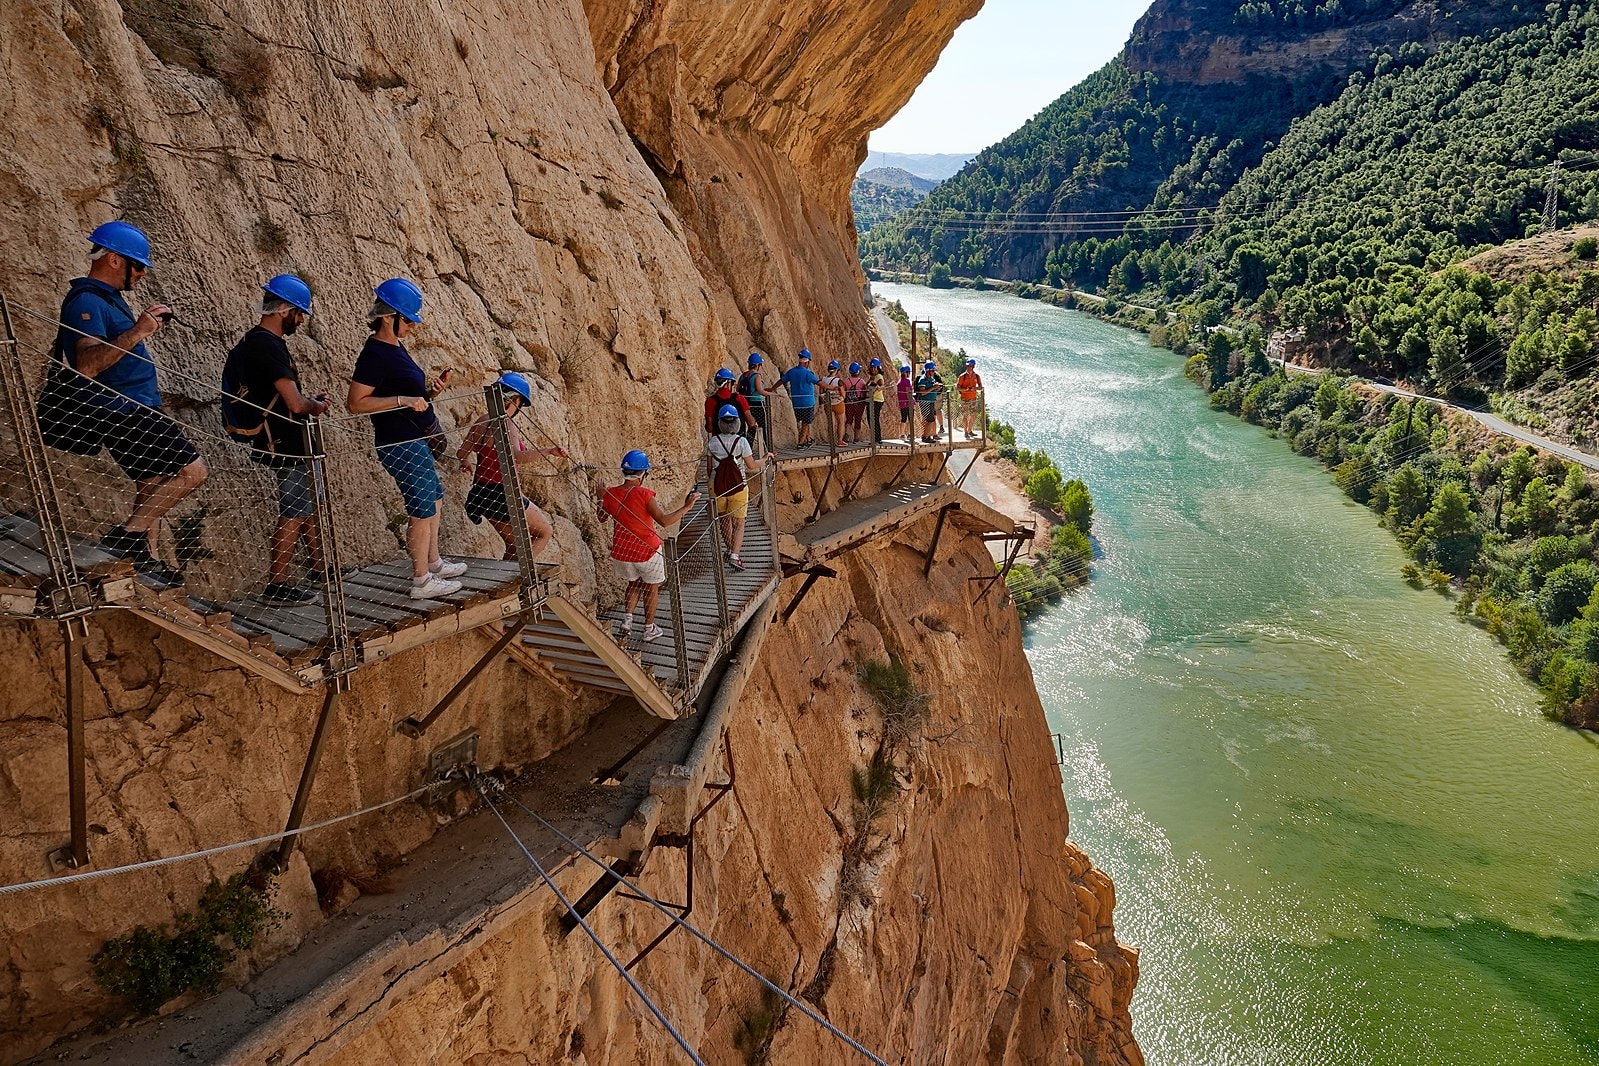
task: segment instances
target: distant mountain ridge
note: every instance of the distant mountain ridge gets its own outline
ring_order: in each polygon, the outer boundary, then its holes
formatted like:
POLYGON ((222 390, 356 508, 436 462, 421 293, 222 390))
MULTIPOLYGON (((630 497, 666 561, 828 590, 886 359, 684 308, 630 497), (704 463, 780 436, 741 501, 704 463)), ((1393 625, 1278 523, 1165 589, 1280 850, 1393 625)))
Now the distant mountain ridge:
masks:
POLYGON ((942 181, 954 175, 974 157, 975 153, 899 153, 870 150, 858 173, 885 168, 898 168, 921 178, 936 182, 942 181))
MULTIPOLYGON (((874 228, 860 250, 867 267, 924 271, 941 262, 958 274, 1102 284, 1129 251, 1146 242, 1123 234, 1124 220, 1143 211, 1193 221, 1195 209, 1212 207, 1286 132, 1293 121, 1336 97, 1353 78, 1368 76, 1381 63, 1413 64, 1453 40, 1522 25, 1542 17, 1543 5, 1497 0, 1345 0, 1317 5, 1291 0, 1157 0, 1136 25, 1123 54, 1062 96, 1010 136, 980 153, 909 216, 874 228), (1085 214, 1093 216, 1050 226, 1026 221, 1085 214)), ((1174 246, 1192 234, 1193 228, 1168 230, 1174 246)))
POLYGON ((881 167, 858 174, 857 181, 897 188, 911 189, 925 194, 933 191, 939 183, 916 175, 903 169, 895 167, 881 167))

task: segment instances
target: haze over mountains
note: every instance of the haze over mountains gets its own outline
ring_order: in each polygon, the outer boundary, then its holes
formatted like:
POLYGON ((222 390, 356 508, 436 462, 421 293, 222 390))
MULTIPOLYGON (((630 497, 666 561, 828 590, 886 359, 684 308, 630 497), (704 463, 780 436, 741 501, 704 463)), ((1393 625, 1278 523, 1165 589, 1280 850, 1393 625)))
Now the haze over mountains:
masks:
POLYGON ((900 153, 869 150, 867 157, 859 169, 860 173, 883 168, 896 168, 936 183, 952 176, 974 157, 974 153, 900 153))

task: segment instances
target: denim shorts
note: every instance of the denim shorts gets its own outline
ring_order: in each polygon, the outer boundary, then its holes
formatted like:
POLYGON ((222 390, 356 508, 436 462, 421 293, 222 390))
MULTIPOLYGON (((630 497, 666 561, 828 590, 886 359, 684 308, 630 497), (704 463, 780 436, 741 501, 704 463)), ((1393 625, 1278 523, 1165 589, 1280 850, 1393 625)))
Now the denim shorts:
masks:
POLYGON ((377 446, 379 460, 393 478, 402 496, 407 516, 416 519, 427 519, 437 514, 437 504, 444 494, 431 453, 423 440, 414 440, 377 446))
POLYGON ((271 467, 276 482, 279 517, 286 519, 302 519, 311 517, 314 512, 309 472, 303 464, 295 463, 271 467))

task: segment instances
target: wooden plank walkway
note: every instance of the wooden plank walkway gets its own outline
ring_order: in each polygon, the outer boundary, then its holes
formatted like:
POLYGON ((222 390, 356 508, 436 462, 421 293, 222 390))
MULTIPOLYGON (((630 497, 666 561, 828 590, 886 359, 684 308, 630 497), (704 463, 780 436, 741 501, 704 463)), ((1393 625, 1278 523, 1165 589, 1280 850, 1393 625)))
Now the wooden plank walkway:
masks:
MULTIPOLYGON (((833 461, 833 453, 824 439, 802 448, 790 447, 773 449, 772 455, 776 458, 779 469, 784 471, 826 466, 833 461)), ((957 429, 953 440, 943 439, 935 444, 915 441, 914 454, 941 454, 951 450, 982 450, 986 445, 986 439, 980 435, 966 439, 957 429)), ((891 438, 877 444, 875 454, 879 457, 909 457, 913 452, 912 442, 906 438, 891 438)), ((871 458, 874 454, 872 443, 843 444, 837 448, 837 461, 842 462, 871 458)))
POLYGON ((791 535, 782 536, 782 556, 811 566, 820 563, 947 508, 956 524, 969 529, 1013 535, 1025 527, 950 483, 915 483, 895 486, 874 495, 845 503, 791 535))
MULTIPOLYGON (((126 605, 159 626, 289 690, 300 692, 324 680, 331 637, 322 592, 303 605, 270 603, 253 594, 224 602, 197 597, 148 575, 136 573, 130 563, 107 553, 91 542, 75 537, 70 544, 74 559, 98 606, 126 605)), ((342 583, 351 638, 360 663, 378 662, 404 651, 514 615, 520 611, 520 569, 514 561, 470 559, 460 592, 442 599, 411 600, 409 561, 395 560, 347 570, 342 583)), ((49 604, 40 597, 52 578, 36 522, 25 515, 0 515, 0 614, 29 618, 49 615, 49 604)))
POLYGON ((676 651, 671 588, 662 588, 656 620, 664 633, 651 643, 643 640, 642 610, 635 611, 632 632, 624 638, 612 633, 622 614, 619 608, 604 612, 597 621, 560 596, 553 597, 523 637, 521 653, 535 655, 541 667, 570 685, 614 692, 631 692, 648 711, 662 718, 676 718, 690 711, 703 685, 730 648, 734 639, 778 586, 782 576, 772 563, 771 534, 757 507, 752 504, 741 553, 747 568, 742 572, 726 569, 727 625, 722 627, 714 568, 726 566, 715 554, 703 512, 684 525, 677 539, 682 551, 679 567, 686 660, 680 672, 676 651))

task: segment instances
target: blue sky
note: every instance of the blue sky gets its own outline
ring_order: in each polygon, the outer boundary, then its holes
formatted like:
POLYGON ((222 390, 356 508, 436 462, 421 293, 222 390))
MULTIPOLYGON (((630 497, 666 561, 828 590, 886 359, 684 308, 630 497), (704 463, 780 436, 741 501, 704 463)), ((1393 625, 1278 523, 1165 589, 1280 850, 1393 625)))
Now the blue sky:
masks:
POLYGON ((998 141, 1119 52, 1137 19, 1149 5, 1147 0, 987 0, 979 13, 959 28, 937 64, 902 111, 869 138, 871 150, 929 153, 975 152, 998 141))

